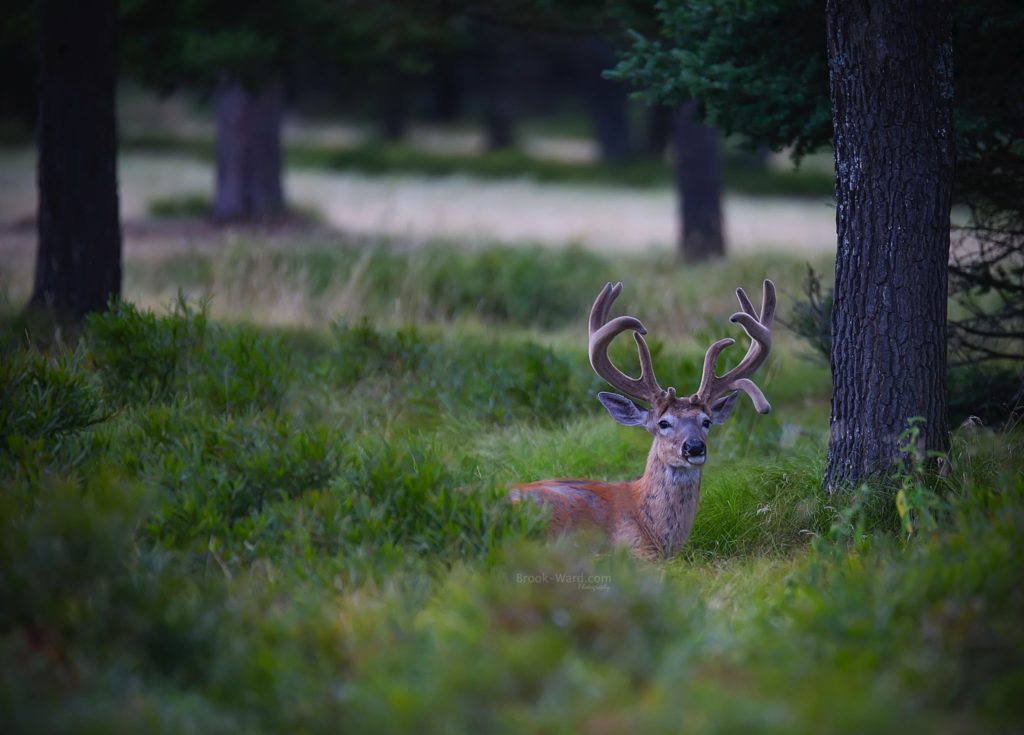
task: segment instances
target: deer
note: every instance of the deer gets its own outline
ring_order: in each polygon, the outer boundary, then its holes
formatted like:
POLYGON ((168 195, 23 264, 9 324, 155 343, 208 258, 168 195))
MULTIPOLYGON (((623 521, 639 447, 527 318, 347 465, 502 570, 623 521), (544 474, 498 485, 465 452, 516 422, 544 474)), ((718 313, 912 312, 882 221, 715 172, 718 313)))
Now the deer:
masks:
POLYGON ((723 424, 733 411, 740 392, 747 394, 760 414, 770 413, 770 404, 750 376, 766 361, 771 349, 771 327, 776 305, 775 284, 765 279, 759 314, 742 288, 735 289, 741 310, 731 315, 730 321, 741 325, 751 342, 741 362, 721 376, 715 374, 720 353, 736 341, 728 337, 712 343, 705 353, 699 387, 691 396, 678 395, 673 387, 662 390, 655 375, 642 321, 632 316, 619 316, 609 321, 609 312, 623 285, 607 283, 594 301, 589 318, 589 360, 596 374, 621 393, 599 392, 597 397, 612 418, 621 425, 643 427, 653 436, 643 475, 629 482, 610 482, 581 479, 552 479, 510 486, 510 494, 513 504, 528 499, 549 509, 548 530, 551 536, 585 527, 599 528, 615 545, 624 545, 636 556, 653 560, 670 558, 680 550, 691 534, 699 503, 702 472, 708 457, 707 440, 711 426, 723 424), (639 355, 641 375, 635 379, 620 371, 608 357, 608 348, 616 336, 631 329, 639 355), (633 401, 648 404, 647 410, 633 401))

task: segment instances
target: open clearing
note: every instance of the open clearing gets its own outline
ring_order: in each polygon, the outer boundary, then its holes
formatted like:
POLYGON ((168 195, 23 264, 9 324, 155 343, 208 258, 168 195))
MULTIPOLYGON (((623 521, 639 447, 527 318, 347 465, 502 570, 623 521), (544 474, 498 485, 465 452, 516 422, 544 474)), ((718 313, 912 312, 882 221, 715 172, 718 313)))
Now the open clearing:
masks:
MULTIPOLYGON (((622 187, 541 184, 530 180, 496 181, 460 177, 374 176, 311 170, 291 170, 286 177, 286 192, 293 206, 316 211, 328 226, 352 235, 397 238, 415 243, 443 239, 469 244, 528 242, 552 246, 572 244, 606 252, 623 253, 673 249, 677 225, 675 197, 670 190, 640 190, 622 187)), ((725 222, 730 251, 740 254, 775 250, 811 255, 834 252, 835 213, 830 201, 757 198, 728 195, 725 204, 725 222)), ((192 194, 210 195, 213 171, 206 163, 173 156, 131 153, 122 156, 119 170, 123 218, 131 222, 146 218, 152 201, 192 194)), ((34 156, 27 150, 0 153, 0 224, 29 220, 36 201, 34 156)), ((9 230, 0 232, 0 246, 27 247, 32 246, 9 230)))

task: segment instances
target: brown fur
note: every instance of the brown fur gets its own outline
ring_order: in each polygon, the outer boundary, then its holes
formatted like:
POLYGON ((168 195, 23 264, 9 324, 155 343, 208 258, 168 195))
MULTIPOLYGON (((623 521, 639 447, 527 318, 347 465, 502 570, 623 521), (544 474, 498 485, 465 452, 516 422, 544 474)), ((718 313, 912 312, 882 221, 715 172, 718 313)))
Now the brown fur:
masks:
POLYGON ((527 496, 550 510, 549 532, 553 535, 585 527, 601 529, 614 543, 628 546, 636 555, 648 558, 667 558, 677 553, 691 533, 699 502, 701 467, 692 465, 683 457, 682 445, 688 438, 705 437, 706 431, 700 424, 709 415, 702 408, 691 406, 687 399, 676 399, 673 404, 650 414, 654 437, 644 473, 640 478, 629 482, 604 482, 581 479, 558 479, 515 485, 510 489, 513 503, 527 496), (656 423, 670 413, 677 420, 670 433, 659 430, 656 423))

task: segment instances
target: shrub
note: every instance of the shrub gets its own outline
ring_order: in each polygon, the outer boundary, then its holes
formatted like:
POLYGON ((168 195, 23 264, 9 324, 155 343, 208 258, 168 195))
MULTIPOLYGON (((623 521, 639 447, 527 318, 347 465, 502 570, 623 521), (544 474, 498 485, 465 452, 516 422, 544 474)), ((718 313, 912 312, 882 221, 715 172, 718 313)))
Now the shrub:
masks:
POLYGON ((410 327, 391 332, 379 331, 365 322, 355 326, 337 324, 332 328, 338 348, 338 357, 329 361, 328 368, 342 386, 350 386, 361 380, 385 377, 403 382, 388 399, 397 404, 418 406, 419 415, 445 413, 492 422, 526 418, 544 422, 564 421, 577 411, 593 411, 597 404, 590 399, 600 383, 583 359, 569 359, 531 341, 513 342, 467 335, 449 338, 429 337, 410 327))
POLYGON ((180 295, 166 315, 160 316, 123 301, 114 302, 107 312, 91 314, 87 319, 86 340, 92 360, 107 391, 125 403, 150 400, 167 400, 175 390, 179 374, 200 359, 206 338, 207 324, 205 307, 197 311, 180 295))
POLYGON ((186 410, 156 407, 141 414, 134 442, 125 442, 117 456, 122 463, 161 491, 158 506, 145 523, 146 533, 152 540, 171 547, 189 549, 204 548, 211 537, 229 536, 236 522, 257 513, 272 500, 291 498, 327 486, 337 467, 336 441, 323 430, 296 428, 287 419, 250 416, 239 419, 219 419, 186 410))
POLYGON ((105 400, 98 385, 82 368, 83 353, 61 354, 49 357, 33 350, 19 350, 8 359, 0 360, 0 442, 0 476, 27 474, 38 479, 40 472, 54 461, 68 446, 72 437, 108 419, 105 400))
POLYGON ((202 400, 216 410, 231 413, 259 409, 279 409, 284 397, 290 368, 288 354, 276 337, 267 337, 243 328, 230 329, 208 325, 205 304, 196 309, 180 296, 166 315, 157 315, 124 302, 116 302, 107 313, 89 315, 86 337, 90 357, 108 393, 124 405, 145 400, 168 402, 180 393, 202 400))

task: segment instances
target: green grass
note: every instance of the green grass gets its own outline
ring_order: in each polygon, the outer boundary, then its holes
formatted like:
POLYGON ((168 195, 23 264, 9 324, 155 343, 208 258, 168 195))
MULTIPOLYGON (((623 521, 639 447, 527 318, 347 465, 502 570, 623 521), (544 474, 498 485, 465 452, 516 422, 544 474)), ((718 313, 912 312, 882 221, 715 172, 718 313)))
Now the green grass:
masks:
POLYGON ((806 267, 802 258, 776 253, 738 258, 727 263, 680 267, 671 254, 611 258, 578 247, 490 246, 475 250, 439 241, 411 250, 376 241, 354 241, 336 236, 297 242, 294 238, 269 242, 242 234, 226 240, 221 247, 153 254, 125 261, 125 291, 132 298, 161 306, 175 298, 179 289, 196 298, 212 298, 211 313, 226 319, 257 319, 277 323, 323 324, 339 318, 354 324, 364 320, 390 325, 467 323, 518 331, 541 328, 546 332, 571 332, 573 344, 579 345, 579 326, 602 284, 622 280, 626 286, 615 307, 640 315, 652 332, 652 340, 691 338, 706 346, 736 308, 735 287, 742 284, 749 291, 758 291, 760 281, 767 276, 780 285, 783 311, 788 312, 796 288, 806 267))
MULTIPOLYGON (((406 174, 428 176, 469 176, 487 179, 508 179, 523 178, 548 183, 609 185, 644 188, 672 186, 672 171, 668 164, 659 160, 640 159, 619 163, 597 162, 568 162, 536 158, 518 149, 469 154, 449 153, 425 150, 402 143, 367 142, 353 147, 337 147, 291 144, 286 149, 287 163, 293 166, 348 171, 371 175, 406 174)), ((752 196, 823 197, 834 196, 834 183, 831 173, 808 169, 778 170, 751 165, 745 156, 728 154, 724 164, 724 185, 727 190, 752 196)), ((163 135, 136 135, 124 139, 122 143, 126 150, 174 152, 212 160, 214 147, 209 140, 181 138, 163 135)), ((172 214, 179 214, 181 208, 168 206, 172 214)))
MULTIPOLYGON (((354 306, 332 325, 278 328, 214 319, 215 309, 180 298, 153 312, 125 303, 89 320, 78 343, 54 342, 40 324, 6 323, 0 374, 0 727, 5 732, 615 732, 1013 732, 1024 724, 1018 693, 1023 682, 1024 440, 1019 431, 956 435, 948 474, 937 479, 915 461, 889 483, 834 499, 821 491, 829 387, 825 370, 801 359, 780 329, 775 358, 759 380, 774 406, 762 417, 745 404, 713 434, 694 534, 679 557, 661 564, 639 562, 585 534, 548 542, 536 510, 509 506, 503 494, 508 482, 560 475, 623 479, 640 474, 649 441, 643 431, 617 426, 602 411, 582 343, 582 319, 593 284, 616 273, 606 261, 543 251, 470 253, 326 252, 296 246, 291 252, 251 251, 177 259, 128 276, 139 292, 200 280, 260 313, 255 261, 273 260, 276 283, 324 294, 358 280, 358 297, 381 307, 407 291, 409 302, 365 321, 354 306), (564 294, 528 290, 532 278, 564 279, 564 294)), ((659 373, 678 386, 695 382, 706 339, 723 331, 732 296, 723 285, 800 272, 800 263, 764 257, 681 274, 654 260, 617 263, 633 287, 622 298, 664 330, 654 349, 659 373)), ((622 344, 615 357, 625 367, 635 359, 622 344)))
POLYGON ((172 219, 177 218, 204 218, 209 216, 212 210, 212 204, 209 196, 203 193, 192 193, 178 196, 158 199, 151 202, 148 207, 149 214, 156 218, 172 219))

